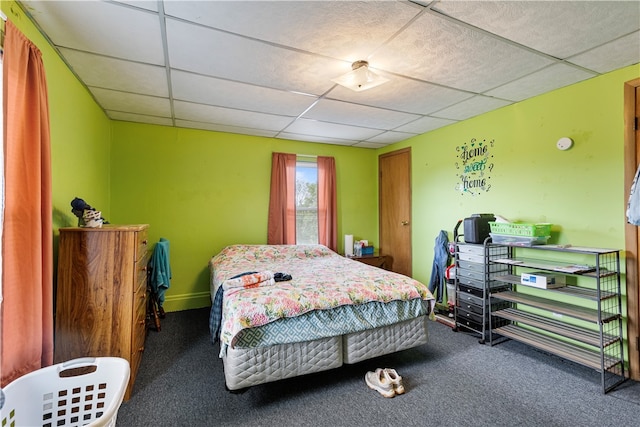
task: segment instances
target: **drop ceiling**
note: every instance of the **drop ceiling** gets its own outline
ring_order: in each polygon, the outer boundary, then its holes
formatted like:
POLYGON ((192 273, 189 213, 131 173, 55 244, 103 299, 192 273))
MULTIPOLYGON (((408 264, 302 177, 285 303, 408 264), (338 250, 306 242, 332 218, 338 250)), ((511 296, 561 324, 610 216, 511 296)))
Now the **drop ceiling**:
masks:
POLYGON ((19 1, 110 119, 312 142, 377 148, 640 62, 640 1, 206 1, 49 1, 19 1), (356 60, 368 60, 371 70, 388 78, 389 82, 367 91, 353 92, 330 81, 349 71, 356 60))

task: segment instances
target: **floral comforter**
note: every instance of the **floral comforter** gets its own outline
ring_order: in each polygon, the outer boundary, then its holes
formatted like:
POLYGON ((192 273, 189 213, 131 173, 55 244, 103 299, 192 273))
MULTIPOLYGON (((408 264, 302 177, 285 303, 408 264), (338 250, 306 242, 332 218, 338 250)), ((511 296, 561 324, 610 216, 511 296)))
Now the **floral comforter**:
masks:
POLYGON ((314 310, 325 310, 347 305, 419 299, 428 301, 431 311, 435 302, 426 285, 409 277, 366 265, 343 257, 321 245, 235 245, 227 247, 211 259, 210 264, 212 280, 211 287, 212 299, 224 282, 245 273, 266 271, 291 276, 291 280, 281 281, 224 293, 221 312, 220 337, 222 344, 232 345, 234 338, 242 330, 266 325, 279 319, 299 316, 314 310))

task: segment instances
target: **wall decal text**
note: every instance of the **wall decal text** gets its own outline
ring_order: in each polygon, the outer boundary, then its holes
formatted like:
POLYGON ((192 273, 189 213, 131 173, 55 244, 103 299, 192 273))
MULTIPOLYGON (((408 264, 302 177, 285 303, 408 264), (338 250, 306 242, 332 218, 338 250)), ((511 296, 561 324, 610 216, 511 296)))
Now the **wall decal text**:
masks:
POLYGON ((491 139, 489 140, 472 138, 470 141, 456 147, 458 161, 455 162, 457 182, 455 188, 462 195, 478 195, 491 189, 491 173, 494 169, 493 156, 491 153, 494 146, 495 140, 491 139))

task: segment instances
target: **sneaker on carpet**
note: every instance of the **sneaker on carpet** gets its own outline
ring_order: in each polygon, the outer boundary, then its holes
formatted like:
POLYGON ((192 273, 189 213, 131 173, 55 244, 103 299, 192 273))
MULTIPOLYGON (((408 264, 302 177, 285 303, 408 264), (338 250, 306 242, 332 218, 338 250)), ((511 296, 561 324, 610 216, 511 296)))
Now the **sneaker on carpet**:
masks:
POLYGON ((397 373, 395 369, 385 368, 384 371, 392 385, 396 394, 402 394, 406 391, 402 382, 402 377, 397 373))
POLYGON ((368 387, 379 392, 383 396, 387 398, 391 398, 395 396, 394 388, 389 376, 383 368, 379 368, 372 372, 367 372, 365 375, 365 381, 368 387))

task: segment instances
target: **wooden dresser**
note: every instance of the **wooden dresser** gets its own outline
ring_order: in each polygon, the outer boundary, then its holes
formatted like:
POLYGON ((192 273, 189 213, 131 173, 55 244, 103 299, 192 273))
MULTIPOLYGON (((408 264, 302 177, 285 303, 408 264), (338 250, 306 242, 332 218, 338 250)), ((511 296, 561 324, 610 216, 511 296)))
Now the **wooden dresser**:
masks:
POLYGON ((104 225, 103 228, 87 228, 73 227, 60 229, 55 328, 55 363, 82 357, 97 357, 112 356, 121 357, 129 361, 131 370, 130 380, 124 397, 129 400, 143 352, 146 333, 145 323, 147 295, 147 265, 149 257, 147 234, 148 225, 104 225))

